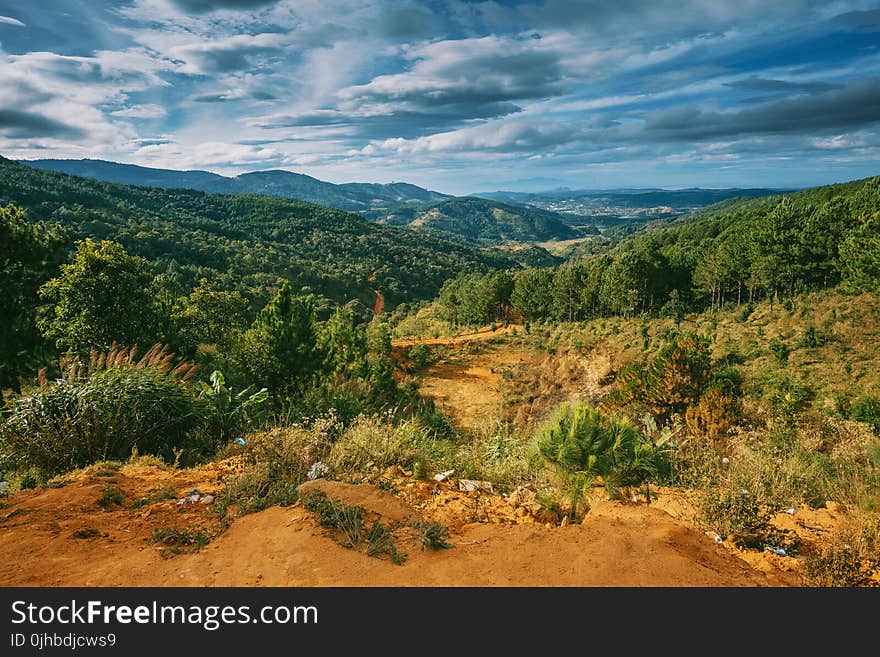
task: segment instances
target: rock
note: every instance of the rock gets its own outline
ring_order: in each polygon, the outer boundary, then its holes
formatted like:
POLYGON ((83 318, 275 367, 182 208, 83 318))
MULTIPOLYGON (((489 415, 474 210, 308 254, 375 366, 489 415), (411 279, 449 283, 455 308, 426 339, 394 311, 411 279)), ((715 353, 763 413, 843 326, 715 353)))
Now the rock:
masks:
POLYGON ((199 500, 200 504, 206 505, 210 505, 211 504, 215 501, 215 497, 212 495, 205 495, 199 500))

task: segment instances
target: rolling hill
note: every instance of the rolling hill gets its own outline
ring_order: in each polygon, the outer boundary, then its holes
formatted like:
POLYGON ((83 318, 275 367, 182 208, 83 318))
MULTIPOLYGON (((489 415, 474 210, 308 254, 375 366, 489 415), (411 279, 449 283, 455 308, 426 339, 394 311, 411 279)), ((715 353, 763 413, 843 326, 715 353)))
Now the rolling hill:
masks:
POLYGON ((299 201, 269 196, 207 194, 199 191, 180 189, 168 190, 113 184, 38 169, 0 157, 0 204, 13 203, 25 209, 29 220, 63 224, 72 240, 85 238, 110 239, 122 243, 129 252, 145 257, 157 272, 168 273, 169 284, 185 287, 202 277, 214 278, 230 289, 240 289, 253 299, 263 299, 281 279, 289 279, 297 290, 312 291, 327 299, 342 302, 357 298, 371 307, 376 290, 384 295, 389 308, 403 301, 431 298, 445 281, 460 272, 516 267, 515 259, 499 251, 485 250, 447 237, 374 224, 354 214, 299 201))
POLYGON ((185 188, 211 193, 232 194, 263 194, 295 199, 353 212, 376 211, 403 204, 434 202, 450 196, 406 183, 397 182, 385 184, 371 183, 354 183, 336 184, 320 180, 304 174, 281 170, 259 171, 228 177, 204 171, 181 171, 151 168, 99 160, 71 160, 46 159, 21 162, 29 166, 113 183, 170 189, 185 188))
POLYGON ((463 197, 450 199, 424 206, 400 209, 387 218, 388 224, 405 225, 413 229, 442 231, 484 243, 498 244, 508 242, 536 242, 571 239, 578 236, 579 232, 564 222, 559 214, 530 207, 513 205, 474 197, 463 197))

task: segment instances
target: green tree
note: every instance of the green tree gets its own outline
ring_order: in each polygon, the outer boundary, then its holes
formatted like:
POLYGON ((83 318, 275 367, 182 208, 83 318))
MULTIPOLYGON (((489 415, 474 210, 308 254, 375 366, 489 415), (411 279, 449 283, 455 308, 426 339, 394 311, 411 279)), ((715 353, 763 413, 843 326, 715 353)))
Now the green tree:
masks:
POLYGON ((543 319, 550 316, 553 304, 553 271, 548 269, 537 269, 531 268, 517 273, 510 297, 510 301, 512 308, 529 319, 543 319))
POLYGON ((285 282, 270 303, 259 312, 252 325, 242 337, 240 355, 242 369, 254 380, 267 387, 277 403, 298 395, 322 365, 323 357, 318 342, 318 329, 316 319, 316 300, 314 296, 293 296, 289 282, 285 282))
POLYGON ((863 219, 858 226, 849 232, 839 248, 839 263, 844 285, 852 290, 880 292, 880 215, 876 215, 870 219, 863 219))
POLYGON ((63 231, 57 227, 50 228, 43 224, 30 225, 25 219, 24 211, 12 204, 0 208, 0 315, 3 319, 0 323, 0 390, 7 388, 19 391, 18 378, 35 368, 34 356, 42 341, 36 326, 36 310, 39 301, 37 291, 40 285, 49 278, 57 263, 58 254, 65 240, 63 231))
POLYGON ((120 244, 109 241, 96 242, 90 239, 78 242, 73 262, 62 265, 60 275, 44 284, 40 289, 40 294, 51 306, 48 313, 39 319, 39 327, 45 336, 54 340, 60 349, 69 348, 81 354, 93 349, 108 350, 113 342, 130 346, 156 343, 158 318, 151 290, 152 277, 144 259, 128 254, 120 244))
POLYGON ((247 300, 237 291, 224 290, 215 282, 202 278, 194 290, 186 297, 178 298, 172 313, 172 320, 183 346, 190 351, 200 344, 216 345, 220 350, 225 352, 238 341, 242 332, 246 329, 245 316, 248 306, 247 300))

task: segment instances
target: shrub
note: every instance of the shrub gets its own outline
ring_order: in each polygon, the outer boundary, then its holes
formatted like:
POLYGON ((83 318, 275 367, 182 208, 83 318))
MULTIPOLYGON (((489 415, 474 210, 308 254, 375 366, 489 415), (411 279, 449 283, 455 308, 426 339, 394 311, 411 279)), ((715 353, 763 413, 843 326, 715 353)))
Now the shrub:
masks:
POLYGON ((344 546, 374 557, 388 556, 392 563, 402 566, 407 555, 398 551, 392 540, 392 536, 388 528, 378 520, 374 521, 368 531, 366 527, 366 513, 362 506, 346 505, 339 501, 330 499, 322 491, 314 491, 303 498, 303 507, 315 514, 321 526, 329 530, 334 539, 344 546))
POLYGON ((790 354, 790 349, 785 343, 778 338, 773 338, 769 343, 769 348, 772 354, 780 366, 785 366, 788 362, 790 354))
POLYGON ((365 417, 358 419, 342 434, 333 446, 329 458, 329 463, 338 470, 352 472, 362 470, 366 464, 370 463, 379 468, 397 465, 408 468, 418 461, 435 470, 440 462, 451 450, 445 449, 427 428, 417 419, 410 419, 394 424, 378 416, 365 417))
POLYGON ((423 369, 435 360, 435 355, 431 348, 426 343, 417 343, 410 348, 406 355, 410 371, 418 371, 423 369))
POLYGON ((323 459, 329 448, 329 442, 318 427, 304 428, 293 427, 272 429, 248 436, 242 456, 245 466, 243 471, 228 481, 213 509, 225 522, 230 511, 238 515, 259 511, 272 505, 289 506, 297 501, 297 487, 307 479, 309 471, 315 463, 323 459))
POLYGON ((859 421, 867 423, 873 427, 875 432, 880 433, 880 400, 876 397, 866 395, 859 398, 853 405, 851 410, 851 414, 853 418, 859 421))
POLYGON ((105 509, 115 505, 122 505, 125 495, 116 487, 109 484, 102 487, 102 494, 98 501, 99 506, 105 509))
POLYGON ((621 371, 621 381, 616 398, 623 403, 635 401, 647 404, 652 414, 664 420, 676 413, 684 413, 687 408, 698 401, 709 380, 711 367, 708 339, 692 333, 673 333, 666 343, 650 361, 644 369, 633 367, 621 371))
POLYGON ((572 520, 576 519, 579 500, 584 490, 597 475, 602 477, 609 492, 614 493, 618 486, 638 484, 657 471, 658 456, 653 444, 643 436, 626 417, 614 415, 606 417, 583 401, 563 404, 537 431, 537 446, 540 454, 567 477, 570 488, 571 501, 570 514, 572 520))
POLYGON ((761 506, 757 497, 744 490, 738 491, 727 490, 723 491, 708 490, 704 492, 698 503, 698 511, 701 519, 705 526, 715 532, 723 538, 760 531, 765 527, 770 518, 770 513, 761 506))
POLYGON ((848 587, 865 586, 871 583, 870 573, 867 569, 862 557, 858 551, 849 545, 835 543, 824 547, 812 554, 806 559, 804 571, 804 580, 808 585, 824 587, 848 587))
POLYGON ((426 547, 433 550, 446 549, 453 547, 448 541, 450 530, 439 522, 434 522, 418 521, 413 523, 413 527, 417 530, 420 543, 423 551, 426 547))
POLYGON ((710 440, 717 442, 725 436, 738 419, 738 406, 735 400, 718 388, 710 388, 700 399, 698 404, 689 408, 685 415, 687 426, 693 433, 704 436, 710 440))
POLYGON ((199 399, 204 401, 207 421, 206 430, 218 447, 243 435, 258 419, 269 396, 267 389, 263 388, 258 391, 253 385, 234 393, 232 389, 226 386, 223 373, 216 369, 211 375, 209 383, 201 381, 197 383, 199 390, 199 399))
POLYGON ((66 365, 67 376, 42 386, 34 393, 16 400, 4 426, 2 440, 4 456, 20 469, 32 468, 44 478, 102 460, 125 459, 136 449, 138 453, 156 455, 169 462, 182 455, 187 461, 207 452, 209 447, 198 432, 204 420, 203 409, 187 382, 194 370, 186 363, 171 368, 172 355, 157 345, 140 360, 136 361, 136 349, 114 349, 104 356, 93 352, 89 365, 73 360, 66 365))

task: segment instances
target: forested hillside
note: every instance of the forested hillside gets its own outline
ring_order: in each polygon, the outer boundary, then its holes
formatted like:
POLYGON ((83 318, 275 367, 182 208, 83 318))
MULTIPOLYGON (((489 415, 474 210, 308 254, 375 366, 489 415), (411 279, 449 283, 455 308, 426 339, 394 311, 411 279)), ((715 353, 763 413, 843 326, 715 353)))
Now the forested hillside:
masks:
POLYGON ((630 317, 638 314, 678 316, 685 312, 719 308, 729 304, 742 305, 763 299, 784 300, 802 292, 839 285, 845 291, 880 291, 880 177, 828 186, 782 196, 725 203, 629 237, 608 253, 570 261, 555 269, 532 269, 510 274, 464 275, 446 284, 438 299, 449 320, 466 324, 493 320, 512 310, 528 318, 574 321, 612 315, 630 317))
POLYGON ((378 290, 389 304, 434 296, 444 281, 462 271, 484 271, 490 268, 515 266, 514 260, 500 253, 488 252, 441 237, 372 224, 354 215, 321 206, 276 197, 212 195, 190 190, 164 190, 116 185, 40 170, 0 158, 0 204, 12 203, 26 210, 28 220, 62 224, 68 233, 69 242, 88 237, 120 242, 128 252, 148 259, 154 271, 167 273, 168 284, 180 289, 191 289, 200 277, 209 277, 225 288, 239 290, 252 299, 266 300, 265 288, 277 286, 282 278, 290 281, 296 291, 309 291, 338 303, 357 298, 371 306, 378 290))
POLYGON ((395 225, 406 225, 412 228, 439 230, 489 244, 508 242, 534 242, 571 239, 581 234, 563 221, 564 217, 556 213, 523 206, 517 206, 479 198, 464 197, 446 200, 426 206, 397 209, 386 221, 395 225))

